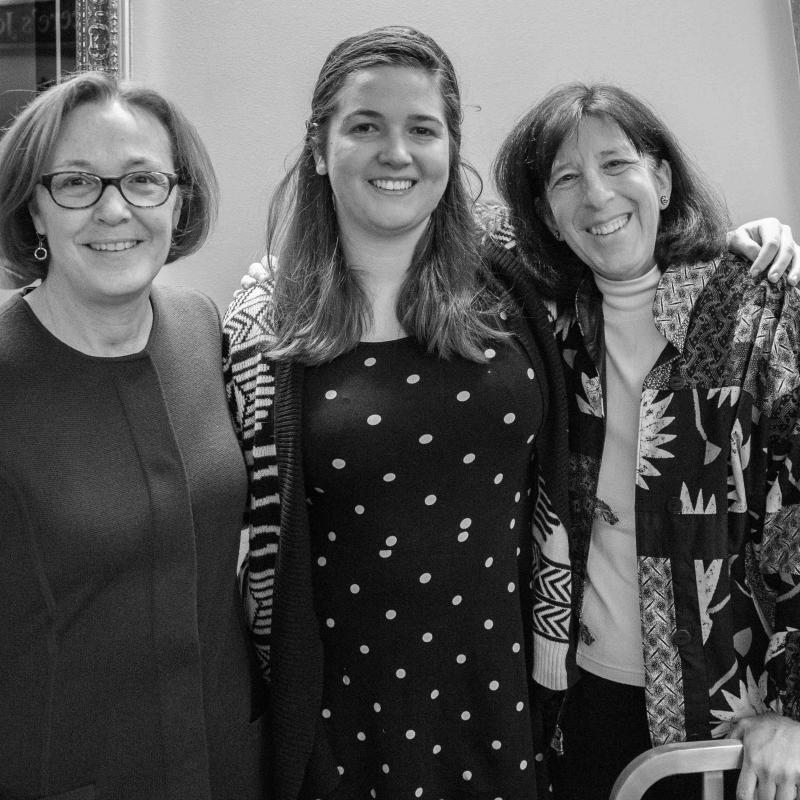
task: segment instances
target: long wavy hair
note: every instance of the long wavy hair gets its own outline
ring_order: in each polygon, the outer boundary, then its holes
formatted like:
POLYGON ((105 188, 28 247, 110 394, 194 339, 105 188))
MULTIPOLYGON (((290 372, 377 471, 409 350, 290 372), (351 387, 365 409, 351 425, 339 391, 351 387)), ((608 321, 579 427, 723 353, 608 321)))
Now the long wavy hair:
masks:
POLYGON ((198 250, 205 240, 215 220, 218 202, 218 186, 209 155, 195 128, 175 104, 154 90, 101 72, 89 72, 77 74, 40 94, 23 109, 0 140, 0 248, 22 278, 28 281, 46 277, 47 262, 39 262, 32 256, 37 244, 36 232, 28 208, 36 187, 58 140, 68 113, 85 104, 102 104, 117 101, 130 108, 150 113, 165 127, 170 141, 182 199, 181 211, 167 259, 167 263, 198 250))
POLYGON ((521 119, 503 142, 494 164, 495 182, 503 200, 508 204, 519 247, 534 271, 543 290, 554 297, 571 297, 589 269, 564 242, 555 239, 544 220, 548 209, 546 190, 554 160, 561 145, 577 128, 583 116, 609 118, 620 127, 640 155, 650 158, 658 166, 664 159, 671 165, 672 187, 669 206, 661 212, 655 248, 656 262, 663 268, 675 263, 696 263, 717 257, 724 249, 728 218, 725 204, 692 164, 669 129, 648 105, 624 89, 613 85, 571 83, 553 90, 521 119))
POLYGON ((434 77, 441 94, 450 144, 449 178, 446 189, 418 243, 397 301, 397 316, 406 331, 443 358, 459 355, 474 361, 484 361, 485 342, 504 336, 497 319, 502 307, 501 295, 481 259, 465 171, 475 172, 460 159, 462 107, 457 79, 449 58, 433 39, 409 27, 391 26, 371 30, 340 42, 329 54, 316 81, 302 153, 277 188, 270 204, 267 228, 267 252, 276 258, 273 325, 277 336, 269 355, 310 364, 326 362, 356 346, 371 323, 371 308, 355 271, 348 268, 339 240, 333 194, 328 176, 316 174, 314 152, 325 154, 330 121, 336 111, 338 96, 348 76, 360 70, 383 66, 399 66, 423 69, 434 77))

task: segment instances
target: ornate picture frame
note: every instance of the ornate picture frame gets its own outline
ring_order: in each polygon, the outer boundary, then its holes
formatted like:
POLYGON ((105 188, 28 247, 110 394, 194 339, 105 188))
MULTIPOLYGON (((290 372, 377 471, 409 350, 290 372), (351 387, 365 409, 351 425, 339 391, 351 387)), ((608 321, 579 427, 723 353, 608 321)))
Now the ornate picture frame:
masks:
POLYGON ((113 73, 121 77, 128 77, 130 73, 130 32, 128 0, 76 0, 76 62, 78 71, 99 70, 113 73))

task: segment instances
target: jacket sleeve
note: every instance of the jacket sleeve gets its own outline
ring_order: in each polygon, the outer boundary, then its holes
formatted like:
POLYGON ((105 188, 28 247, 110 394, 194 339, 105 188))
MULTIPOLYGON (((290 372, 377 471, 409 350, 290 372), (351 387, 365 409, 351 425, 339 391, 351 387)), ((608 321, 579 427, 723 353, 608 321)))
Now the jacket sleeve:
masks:
POLYGON ((765 583, 775 595, 775 625, 766 657, 766 666, 775 683, 775 688, 785 715, 800 721, 800 300, 796 291, 789 289, 783 297, 782 305, 775 314, 768 367, 764 375, 767 396, 773 398, 770 409, 766 409, 770 419, 766 484, 766 507, 761 542, 755 549, 765 583))
POLYGON ((245 458, 249 487, 246 519, 248 526, 248 546, 238 576, 246 619, 264 677, 269 681, 274 578, 280 534, 280 503, 277 465, 272 414, 274 387, 273 364, 264 354, 274 336, 269 319, 273 285, 267 283, 256 285, 236 298, 225 315, 223 344, 226 391, 235 429, 245 458))

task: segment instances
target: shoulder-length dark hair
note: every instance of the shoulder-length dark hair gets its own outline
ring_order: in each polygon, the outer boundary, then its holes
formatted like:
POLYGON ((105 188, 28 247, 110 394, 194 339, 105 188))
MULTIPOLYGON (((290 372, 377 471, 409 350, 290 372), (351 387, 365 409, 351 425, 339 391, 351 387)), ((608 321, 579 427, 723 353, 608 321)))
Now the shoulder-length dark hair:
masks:
POLYGON ((556 240, 546 225, 543 214, 548 210, 546 191, 553 162, 563 141, 573 133, 584 116, 602 117, 615 121, 640 155, 651 158, 656 165, 666 160, 671 166, 672 188, 669 205, 661 214, 655 249, 656 262, 663 268, 676 263, 693 263, 714 258, 723 252, 728 219, 724 203, 701 176, 666 125, 648 105, 624 89, 613 85, 572 83, 553 90, 520 120, 502 144, 494 164, 494 179, 502 198, 508 204, 520 247, 545 290, 554 297, 570 297, 589 269, 563 241, 556 240))
POLYGON ((447 187, 418 245, 398 299, 397 314, 405 330, 443 358, 456 354, 475 361, 484 361, 485 340, 501 336, 496 320, 499 305, 478 251, 478 240, 464 168, 475 174, 460 158, 462 105, 456 75, 449 58, 432 38, 409 27, 389 26, 372 30, 340 42, 329 54, 319 74, 311 102, 311 113, 301 154, 277 188, 270 204, 267 233, 267 251, 277 259, 274 300, 276 340, 270 353, 273 357, 290 358, 309 364, 325 362, 356 346, 371 321, 371 310, 355 273, 347 267, 340 244, 332 190, 328 176, 316 174, 314 152, 325 154, 330 121, 337 108, 338 95, 349 75, 361 70, 383 66, 399 66, 423 69, 434 77, 440 91, 450 143, 449 177, 447 187))
POLYGON ((118 79, 103 72, 88 72, 75 75, 40 94, 18 115, 0 141, 0 250, 23 278, 32 281, 46 276, 47 262, 39 262, 32 256, 37 244, 36 230, 27 207, 61 133, 67 114, 85 104, 119 101, 130 108, 148 112, 162 123, 168 134, 182 199, 181 211, 167 259, 168 263, 196 251, 205 241, 216 217, 218 202, 218 185, 209 155, 195 128, 173 103, 154 90, 118 79))

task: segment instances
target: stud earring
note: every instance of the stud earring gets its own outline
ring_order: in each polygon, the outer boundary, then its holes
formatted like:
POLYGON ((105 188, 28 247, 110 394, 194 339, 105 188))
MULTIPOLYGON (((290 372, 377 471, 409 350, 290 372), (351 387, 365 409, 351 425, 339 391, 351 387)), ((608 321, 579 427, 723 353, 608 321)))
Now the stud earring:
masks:
POLYGON ((668 198, 664 195, 663 194, 660 198, 660 203, 663 209, 667 207, 669 202, 668 198))
POLYGON ((554 238, 558 241, 561 241, 561 236, 560 231, 554 229, 553 234, 554 238))
POLYGON ((327 174, 327 168, 324 162, 321 159, 316 162, 316 173, 319 175, 323 175, 327 174))
POLYGON ((48 251, 44 245, 45 237, 37 232, 38 244, 33 253, 34 258, 38 261, 42 262, 46 260, 48 256, 48 251))

